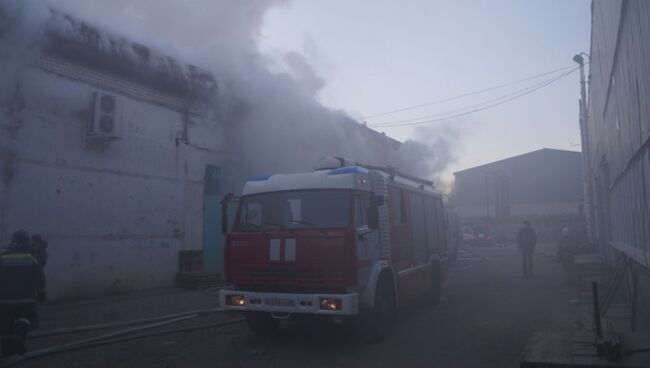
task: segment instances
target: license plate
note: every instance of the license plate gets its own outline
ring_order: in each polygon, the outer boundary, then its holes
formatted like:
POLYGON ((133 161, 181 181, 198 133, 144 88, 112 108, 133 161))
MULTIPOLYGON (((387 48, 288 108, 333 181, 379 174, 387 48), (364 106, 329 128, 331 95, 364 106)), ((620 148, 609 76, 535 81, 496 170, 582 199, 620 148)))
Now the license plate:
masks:
POLYGON ((287 307, 294 307, 295 305, 295 301, 291 299, 275 298, 267 298, 266 301, 266 305, 272 306, 287 307))

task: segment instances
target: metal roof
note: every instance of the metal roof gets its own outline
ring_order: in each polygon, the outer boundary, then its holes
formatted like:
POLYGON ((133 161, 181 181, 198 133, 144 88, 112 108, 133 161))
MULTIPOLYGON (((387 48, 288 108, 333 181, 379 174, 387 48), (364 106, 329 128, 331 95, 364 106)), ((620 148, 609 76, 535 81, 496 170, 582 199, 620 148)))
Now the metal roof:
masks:
POLYGON ((479 170, 483 171, 493 165, 503 164, 509 161, 520 160, 525 160, 533 156, 544 155, 565 155, 574 157, 582 155, 580 151, 574 151, 555 149, 547 148, 543 148, 538 150, 529 152, 522 154, 499 160, 485 164, 454 172, 454 175, 463 174, 470 171, 479 170))

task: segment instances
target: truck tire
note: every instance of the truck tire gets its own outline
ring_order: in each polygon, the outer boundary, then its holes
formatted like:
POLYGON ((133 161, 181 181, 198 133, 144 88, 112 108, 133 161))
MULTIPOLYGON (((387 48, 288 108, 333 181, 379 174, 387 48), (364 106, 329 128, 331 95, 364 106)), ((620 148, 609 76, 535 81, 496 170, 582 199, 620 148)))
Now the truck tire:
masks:
POLYGON ((270 313, 266 312, 246 312, 246 318, 248 327, 250 331, 259 336, 269 336, 275 334, 278 330, 280 325, 280 321, 272 317, 270 313))
POLYGON ((364 343, 376 343, 382 340, 385 335, 386 331, 390 326, 394 319, 395 313, 395 301, 394 294, 391 287, 385 285, 379 285, 375 298, 375 303, 373 308, 362 309, 356 319, 355 324, 357 340, 364 343))

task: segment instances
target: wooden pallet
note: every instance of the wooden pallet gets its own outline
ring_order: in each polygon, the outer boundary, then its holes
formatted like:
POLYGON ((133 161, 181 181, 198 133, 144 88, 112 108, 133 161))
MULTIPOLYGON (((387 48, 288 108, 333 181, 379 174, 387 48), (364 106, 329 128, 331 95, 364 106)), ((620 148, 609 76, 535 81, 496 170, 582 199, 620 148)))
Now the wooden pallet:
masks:
POLYGON ((203 250, 184 250, 179 252, 179 273, 192 272, 199 272, 204 270, 203 250))

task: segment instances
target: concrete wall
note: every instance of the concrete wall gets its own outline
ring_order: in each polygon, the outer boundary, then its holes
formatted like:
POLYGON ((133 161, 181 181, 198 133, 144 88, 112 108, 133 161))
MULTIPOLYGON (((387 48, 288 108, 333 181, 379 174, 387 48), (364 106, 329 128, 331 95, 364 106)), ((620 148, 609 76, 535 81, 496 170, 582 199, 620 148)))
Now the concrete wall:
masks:
POLYGON ((68 66, 55 73, 38 67, 25 67, 16 79, 18 89, 14 99, 21 108, 0 122, 0 157, 2 181, 0 195, 0 240, 6 244, 13 230, 20 228, 43 235, 49 242, 47 272, 49 297, 55 299, 172 285, 177 270, 179 249, 202 249, 203 209, 203 177, 206 163, 223 167, 224 155, 221 128, 217 122, 198 114, 186 114, 173 106, 155 102, 157 93, 146 89, 120 88, 120 80, 98 72, 84 70, 83 75, 68 66), (107 89, 118 96, 119 117, 115 138, 103 147, 85 145, 84 126, 89 116, 92 91, 107 89))

